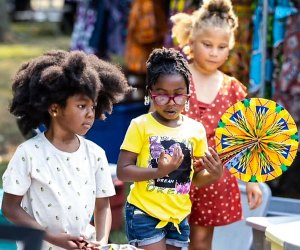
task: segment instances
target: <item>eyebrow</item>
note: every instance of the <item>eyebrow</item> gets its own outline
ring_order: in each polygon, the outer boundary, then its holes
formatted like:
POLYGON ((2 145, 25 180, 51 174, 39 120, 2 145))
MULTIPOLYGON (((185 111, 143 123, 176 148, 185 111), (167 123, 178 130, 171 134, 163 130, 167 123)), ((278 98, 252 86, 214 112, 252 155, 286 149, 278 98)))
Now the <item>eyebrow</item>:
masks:
MULTIPOLYGON (((154 90, 158 91, 163 90, 164 91, 168 91, 168 89, 158 88, 154 90)), ((179 87, 181 88, 174 89, 172 89, 176 91, 177 90, 183 90, 186 88, 184 87, 179 87)))
POLYGON ((79 101, 90 101, 91 100, 92 102, 96 102, 89 97, 86 95, 81 95, 76 98, 78 102, 79 101))

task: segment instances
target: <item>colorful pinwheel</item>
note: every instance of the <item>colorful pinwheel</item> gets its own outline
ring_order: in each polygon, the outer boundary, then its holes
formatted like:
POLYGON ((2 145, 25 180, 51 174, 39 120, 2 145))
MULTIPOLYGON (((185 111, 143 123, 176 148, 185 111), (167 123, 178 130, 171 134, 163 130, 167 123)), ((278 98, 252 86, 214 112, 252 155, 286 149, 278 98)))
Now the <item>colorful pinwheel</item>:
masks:
POLYGON ((216 149, 224 165, 234 176, 243 181, 248 182, 263 182, 271 180, 281 175, 292 163, 296 155, 298 147, 298 133, 297 128, 293 119, 286 109, 275 102, 267 99, 259 98, 249 98, 230 106, 222 116, 217 129, 215 138, 216 144, 216 149))

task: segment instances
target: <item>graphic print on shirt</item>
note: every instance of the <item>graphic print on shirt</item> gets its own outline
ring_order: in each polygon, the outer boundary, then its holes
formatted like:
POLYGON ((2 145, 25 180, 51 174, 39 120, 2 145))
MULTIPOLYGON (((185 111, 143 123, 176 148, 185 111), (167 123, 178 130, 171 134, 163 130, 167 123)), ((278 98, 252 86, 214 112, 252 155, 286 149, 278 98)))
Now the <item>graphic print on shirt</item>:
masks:
POLYGON ((158 168, 158 160, 160 153, 164 151, 172 157, 175 149, 176 145, 179 145, 181 149, 184 156, 183 162, 176 170, 172 172, 168 175, 154 180, 153 181, 154 186, 161 188, 166 188, 173 189, 176 194, 185 194, 189 193, 191 184, 190 173, 191 175, 191 159, 192 145, 188 141, 184 141, 180 142, 176 141, 172 138, 165 136, 149 136, 150 150, 150 156, 148 168, 158 168))

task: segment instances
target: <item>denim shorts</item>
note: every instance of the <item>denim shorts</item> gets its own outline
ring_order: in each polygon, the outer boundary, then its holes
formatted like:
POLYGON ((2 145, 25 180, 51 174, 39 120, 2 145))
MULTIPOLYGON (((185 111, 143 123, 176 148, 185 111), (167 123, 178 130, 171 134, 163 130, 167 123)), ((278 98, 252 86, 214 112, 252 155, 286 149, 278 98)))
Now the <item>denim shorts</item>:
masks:
POLYGON ((152 217, 133 205, 127 202, 125 208, 126 233, 129 243, 138 247, 153 244, 158 242, 165 238, 166 240, 166 244, 174 246, 180 248, 184 249, 188 249, 189 242, 190 228, 188 223, 188 219, 186 218, 178 225, 181 233, 181 235, 173 224, 174 223, 168 223, 165 227, 161 228, 155 228, 160 221, 159 219, 152 217))

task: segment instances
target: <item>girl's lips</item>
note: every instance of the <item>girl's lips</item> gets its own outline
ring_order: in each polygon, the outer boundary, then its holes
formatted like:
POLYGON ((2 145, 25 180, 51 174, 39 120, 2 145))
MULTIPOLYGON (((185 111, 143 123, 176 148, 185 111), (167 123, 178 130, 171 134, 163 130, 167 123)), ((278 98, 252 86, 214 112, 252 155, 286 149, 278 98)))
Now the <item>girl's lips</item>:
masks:
POLYGON ((213 64, 217 64, 219 62, 213 61, 206 61, 209 63, 213 64))
POLYGON ((164 112, 168 113, 172 113, 170 114, 177 113, 177 111, 173 110, 167 110, 164 112))
POLYGON ((171 116, 169 117, 173 116, 172 117, 178 114, 178 112, 174 110, 170 110, 168 111, 164 111, 166 115, 171 116))
POLYGON ((88 123, 84 123, 83 126, 83 127, 88 128, 88 129, 92 127, 92 124, 88 123))

